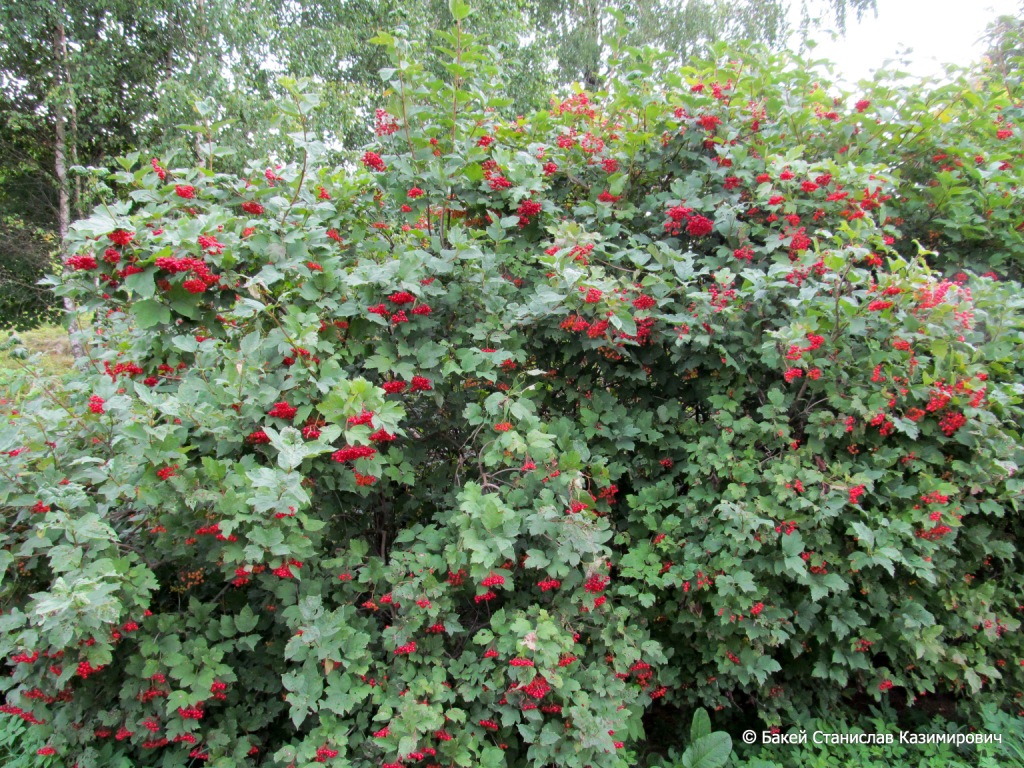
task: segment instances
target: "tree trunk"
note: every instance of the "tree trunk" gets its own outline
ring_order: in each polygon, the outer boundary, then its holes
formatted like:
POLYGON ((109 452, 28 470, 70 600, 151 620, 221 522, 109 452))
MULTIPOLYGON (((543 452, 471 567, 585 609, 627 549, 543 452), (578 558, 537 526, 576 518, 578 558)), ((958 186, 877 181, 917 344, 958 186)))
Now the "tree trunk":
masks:
MULTIPOLYGON (((70 221, 70 200, 66 166, 67 139, 66 130, 66 80, 67 48, 63 19, 59 16, 56 21, 54 32, 54 51, 57 62, 58 93, 55 106, 55 169, 58 185, 58 209, 59 253, 62 263, 67 255, 66 244, 70 221)), ((76 359, 84 356, 84 349, 76 336, 78 331, 77 312, 74 302, 70 297, 65 296, 63 300, 65 309, 68 314, 70 344, 72 353, 76 359)), ((63 14, 63 9, 60 5, 57 10, 58 14, 63 14)))
MULTIPOLYGON (((196 23, 197 33, 195 37, 195 44, 193 58, 193 71, 198 68, 201 74, 204 74, 202 69, 206 62, 205 54, 207 30, 205 11, 205 0, 197 0, 196 11, 196 23)), ((202 167, 206 165, 204 158, 203 136, 200 132, 196 132, 194 138, 196 155, 199 166, 202 167)), ((212 155, 208 160, 212 169, 212 155)))
POLYGON ((604 4, 595 0, 587 0, 582 14, 584 18, 582 22, 587 29, 587 36, 592 46, 584 52, 585 60, 583 64, 583 80, 582 85, 588 90, 592 92, 600 90, 603 86, 603 78, 601 74, 603 48, 602 11, 604 4))
MULTIPOLYGON (((76 100, 73 86, 73 82, 70 78, 70 71, 68 71, 68 111, 70 132, 69 151, 72 166, 80 165, 78 150, 79 137, 76 100)), ((83 207, 82 176, 76 174, 74 182, 74 196, 71 207, 78 219, 83 218, 85 214, 83 207)))

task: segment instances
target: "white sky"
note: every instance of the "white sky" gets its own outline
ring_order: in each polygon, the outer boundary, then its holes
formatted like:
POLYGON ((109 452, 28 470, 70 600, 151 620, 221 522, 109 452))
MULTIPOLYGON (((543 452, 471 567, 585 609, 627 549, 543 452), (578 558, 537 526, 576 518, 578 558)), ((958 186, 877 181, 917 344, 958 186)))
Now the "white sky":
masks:
POLYGON ((878 16, 867 13, 859 24, 854 17, 848 18, 846 38, 829 41, 827 32, 811 33, 818 43, 812 54, 814 58, 826 58, 834 61, 836 77, 852 86, 860 79, 870 79, 874 71, 882 66, 885 60, 896 58, 910 48, 909 65, 900 69, 920 77, 941 75, 944 62, 966 65, 981 58, 986 46, 979 40, 987 25, 999 15, 1019 16, 1022 12, 1022 0, 877 0, 878 16))

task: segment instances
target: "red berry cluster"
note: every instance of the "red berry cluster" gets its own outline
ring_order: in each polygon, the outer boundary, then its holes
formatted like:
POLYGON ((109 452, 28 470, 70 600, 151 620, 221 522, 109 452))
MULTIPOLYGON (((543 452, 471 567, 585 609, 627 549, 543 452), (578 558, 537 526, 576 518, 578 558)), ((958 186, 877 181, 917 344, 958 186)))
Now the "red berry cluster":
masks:
POLYGON ((82 661, 77 666, 76 672, 79 677, 85 679, 101 671, 104 667, 101 665, 94 667, 89 661, 82 661))
POLYGON ((363 458, 371 458, 377 454, 376 449, 370 446, 348 446, 337 451, 332 454, 332 459, 336 462, 342 463, 363 458))
POLYGON ((300 568, 304 565, 301 561, 293 560, 289 560, 284 564, 272 570, 271 573, 279 578, 288 579, 294 578, 295 576, 291 569, 294 568, 300 568))
POLYGON ((859 504, 861 498, 865 492, 865 485, 857 485, 850 488, 848 492, 849 503, 853 505, 859 504))
POLYGON ((386 166, 381 157, 376 152, 368 151, 363 154, 362 161, 366 169, 382 172, 386 170, 386 166))
POLYGON ((504 577, 498 574, 493 574, 493 573, 481 581, 481 586, 488 587, 504 585, 505 581, 504 577))
POLYGON ((297 407, 291 405, 286 401, 280 401, 274 405, 272 409, 268 412, 268 416, 275 418, 279 418, 287 420, 291 420, 297 412, 297 407))
POLYGON ((328 759, 336 757, 339 753, 339 751, 335 749, 331 749, 325 745, 320 747, 316 751, 316 762, 323 763, 327 761, 328 759))
POLYGON ((527 695, 534 699, 542 699, 552 689, 547 680, 541 675, 537 675, 523 690, 527 695))
POLYGON ((950 411, 945 414, 939 422, 939 426, 942 432, 947 436, 951 436, 966 424, 966 418, 963 413, 956 411, 950 411))

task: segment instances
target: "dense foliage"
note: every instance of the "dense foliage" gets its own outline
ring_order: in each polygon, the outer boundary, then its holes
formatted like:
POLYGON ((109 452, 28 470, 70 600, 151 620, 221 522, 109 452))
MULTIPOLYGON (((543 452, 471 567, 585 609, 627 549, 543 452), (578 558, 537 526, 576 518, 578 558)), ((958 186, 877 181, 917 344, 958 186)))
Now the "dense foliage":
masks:
POLYGON ((672 705, 780 725, 820 704, 847 710, 887 698, 904 705, 936 696, 1019 708, 1024 672, 1020 624, 1024 571, 1019 538, 1022 300, 1017 275, 1021 257, 1021 105, 982 76, 925 94, 883 77, 860 95, 835 95, 803 61, 758 50, 718 50, 716 61, 679 70, 632 49, 621 51, 604 93, 577 92, 542 111, 510 120, 501 77, 485 49, 458 29, 441 37, 451 59, 439 77, 401 39, 378 38, 394 63, 381 73, 393 96, 357 169, 324 167, 307 126, 317 98, 293 80, 285 110, 299 163, 250 166, 242 176, 132 155, 105 181, 120 193, 72 227, 67 270, 53 285, 95 315, 80 373, 59 392, 27 381, 5 402, 1 649, 11 667, 3 711, 36 725, 52 751, 85 768, 126 758, 136 765, 340 765, 623 766, 643 755, 645 716, 672 705))
MULTIPOLYGON (((379 69, 387 63, 385 52, 364 42, 382 29, 403 26, 412 37, 426 40, 434 29, 450 30, 454 23, 445 0, 361 0, 350 2, 271 0, 19 0, 0 3, 0 327, 29 327, 52 317, 56 304, 32 285, 50 270, 68 219, 83 217, 97 197, 74 168, 107 165, 116 157, 142 145, 166 157, 177 149, 176 163, 207 162, 208 137, 216 138, 219 169, 241 171, 246 159, 285 151, 286 142, 275 126, 274 98, 284 95, 275 75, 314 78, 321 87, 321 107, 313 117, 313 130, 333 148, 351 150, 370 138, 366 117, 380 103, 379 69)), ((553 87, 579 78, 597 84, 603 76, 609 37, 619 34, 604 0, 493 0, 476 8, 473 27, 505 60, 517 112, 535 108, 553 87)), ((745 38, 781 46, 790 34, 782 0, 692 0, 677 7, 648 2, 611 3, 632 21, 624 39, 659 45, 680 60, 716 40, 745 38)), ((859 14, 874 7, 874 0, 819 0, 805 5, 800 33, 807 34, 812 13, 842 26, 848 10, 859 14)), ((442 72, 438 58, 425 51, 425 60, 442 72)))

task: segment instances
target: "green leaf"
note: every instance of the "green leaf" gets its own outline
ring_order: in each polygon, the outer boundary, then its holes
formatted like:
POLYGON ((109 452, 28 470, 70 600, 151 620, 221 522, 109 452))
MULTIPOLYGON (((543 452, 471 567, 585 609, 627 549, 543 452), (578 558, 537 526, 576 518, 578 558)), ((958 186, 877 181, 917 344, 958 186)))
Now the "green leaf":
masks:
POLYGON ((411 752, 415 751, 417 743, 417 738, 414 736, 404 736, 399 740, 398 749, 399 754, 408 754, 411 752))
POLYGON ((698 708, 694 713, 692 720, 690 738, 693 743, 704 737, 712 733, 710 718, 706 710, 702 708, 698 708))
POLYGON ((746 592, 756 592, 756 585, 752 574, 747 571, 738 571, 732 575, 732 578, 738 588, 746 592))
POLYGON ((726 765, 732 752, 732 743, 731 738, 726 732, 714 732, 695 740, 684 752, 682 760, 682 768, 721 768, 726 765))
POLYGON ((309 456, 315 455, 329 451, 329 447, 306 442, 298 429, 290 426, 284 428, 279 432, 265 425, 264 430, 270 440, 271 445, 278 451, 277 460, 280 467, 287 471, 295 469, 309 456))
POLYGON ((148 299, 135 303, 132 308, 132 313, 135 315, 137 324, 140 329, 146 329, 163 324, 168 324, 171 319, 171 312, 169 308, 157 301, 151 299, 148 299))
POLYGON ((142 298, 148 298, 153 296, 155 292, 155 285, 154 272, 151 270, 145 270, 141 272, 128 275, 124 280, 124 285, 127 290, 142 298))
POLYGON ((449 9, 452 16, 456 21, 460 21, 470 15, 471 11, 471 6, 464 0, 449 0, 449 9))
POLYGON ((245 634, 250 632, 255 629, 258 623, 259 619, 248 605, 242 607, 242 610, 235 617, 235 625, 239 632, 245 634))

